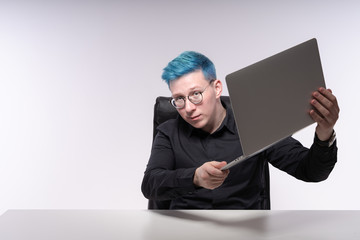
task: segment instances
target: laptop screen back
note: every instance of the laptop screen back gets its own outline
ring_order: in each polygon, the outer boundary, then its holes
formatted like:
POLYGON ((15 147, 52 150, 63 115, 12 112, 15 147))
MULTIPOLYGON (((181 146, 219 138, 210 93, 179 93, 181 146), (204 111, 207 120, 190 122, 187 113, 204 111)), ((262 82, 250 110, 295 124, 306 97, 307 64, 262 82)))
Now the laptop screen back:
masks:
POLYGON ((277 142, 289 136, 314 122, 309 114, 311 107, 310 103, 312 92, 316 91, 319 87, 325 87, 325 83, 316 39, 312 39, 303 43, 270 57, 230 74, 226 76, 226 81, 233 110, 244 155, 247 156, 253 155, 263 150, 277 142))

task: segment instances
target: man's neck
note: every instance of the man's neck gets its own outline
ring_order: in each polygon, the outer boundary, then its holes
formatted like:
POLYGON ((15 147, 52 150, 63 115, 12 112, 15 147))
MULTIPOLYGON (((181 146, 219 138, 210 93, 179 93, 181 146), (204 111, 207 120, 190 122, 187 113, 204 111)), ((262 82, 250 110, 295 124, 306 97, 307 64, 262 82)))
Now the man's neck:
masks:
POLYGON ((217 113, 214 121, 214 127, 213 131, 210 132, 210 134, 214 133, 221 125, 224 120, 226 116, 226 110, 223 106, 221 102, 219 102, 216 106, 217 109, 216 112, 217 113))

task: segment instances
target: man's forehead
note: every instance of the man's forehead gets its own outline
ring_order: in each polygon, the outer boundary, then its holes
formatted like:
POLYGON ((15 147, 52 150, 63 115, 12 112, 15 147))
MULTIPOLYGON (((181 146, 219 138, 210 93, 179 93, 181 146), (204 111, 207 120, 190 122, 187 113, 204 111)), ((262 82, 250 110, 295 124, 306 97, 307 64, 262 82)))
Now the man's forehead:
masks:
POLYGON ((189 73, 177 79, 170 81, 169 87, 171 92, 173 95, 180 94, 185 94, 190 91, 200 87, 201 88, 204 84, 208 82, 205 78, 201 70, 200 71, 196 71, 191 73, 189 73))

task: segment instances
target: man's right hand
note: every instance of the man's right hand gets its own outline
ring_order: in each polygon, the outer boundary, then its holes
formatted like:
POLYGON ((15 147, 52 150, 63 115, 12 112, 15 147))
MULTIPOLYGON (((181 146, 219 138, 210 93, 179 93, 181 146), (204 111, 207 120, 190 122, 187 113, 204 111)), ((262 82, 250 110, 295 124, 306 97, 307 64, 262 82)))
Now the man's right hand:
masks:
POLYGON ((214 189, 222 185, 229 173, 229 170, 227 170, 221 171, 220 169, 227 164, 225 161, 221 162, 213 161, 209 162, 207 162, 203 164, 203 165, 196 169, 194 176, 194 180, 193 181, 196 186, 199 186, 208 189, 214 189))

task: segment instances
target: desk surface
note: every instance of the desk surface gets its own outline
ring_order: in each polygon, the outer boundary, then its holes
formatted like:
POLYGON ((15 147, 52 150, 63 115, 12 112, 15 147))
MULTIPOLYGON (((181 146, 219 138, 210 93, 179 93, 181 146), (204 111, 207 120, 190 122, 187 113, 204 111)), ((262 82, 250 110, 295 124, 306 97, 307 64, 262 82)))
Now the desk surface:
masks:
POLYGON ((75 239, 88 240, 96 239, 101 240, 141 240, 165 240, 222 239, 226 240, 237 239, 275 239, 279 240, 310 239, 324 239, 328 240, 349 239, 360 240, 360 211, 290 211, 208 210, 155 211, 143 210, 9 210, 0 217, 0 240, 28 240, 32 239, 41 240, 71 240, 75 239))

